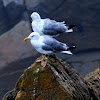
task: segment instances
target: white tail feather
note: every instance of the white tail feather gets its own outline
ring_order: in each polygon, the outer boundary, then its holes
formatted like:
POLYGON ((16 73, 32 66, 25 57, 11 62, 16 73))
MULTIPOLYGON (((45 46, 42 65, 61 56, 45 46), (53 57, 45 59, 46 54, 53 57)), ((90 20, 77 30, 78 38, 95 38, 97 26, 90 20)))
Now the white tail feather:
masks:
POLYGON ((73 29, 68 29, 70 30, 66 30, 66 32, 73 32, 73 29))
POLYGON ((70 51, 63 51, 60 53, 66 53, 72 55, 72 52, 70 51))

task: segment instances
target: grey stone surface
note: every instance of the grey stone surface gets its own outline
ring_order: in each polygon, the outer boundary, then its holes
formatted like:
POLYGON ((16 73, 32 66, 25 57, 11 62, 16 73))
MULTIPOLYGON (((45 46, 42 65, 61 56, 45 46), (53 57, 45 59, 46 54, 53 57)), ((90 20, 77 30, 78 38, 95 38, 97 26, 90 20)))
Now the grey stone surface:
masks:
POLYGON ((8 31, 23 19, 23 15, 25 11, 25 7, 23 3, 22 4, 22 0, 21 1, 19 0, 2 0, 4 1, 0 1, 0 35, 1 35, 6 32, 8 31))
POLYGON ((58 54, 58 57, 62 58, 64 60, 70 64, 71 64, 71 66, 79 72, 81 76, 84 76, 90 72, 96 69, 96 68, 100 68, 100 52, 96 51, 92 51, 94 52, 88 52, 77 54, 74 53, 72 56, 67 56, 67 54, 65 58, 65 55, 58 54))
POLYGON ((47 1, 44 0, 24 0, 25 5, 28 10, 32 10, 32 8, 37 6, 38 4, 43 2, 43 3, 47 1))
POLYGON ((0 35, 7 31, 8 30, 10 26, 9 22, 9 18, 8 18, 4 5, 3 7, 3 3, 4 2, 0 1, 0 35), (7 24, 6 25, 6 23, 7 23, 7 24))
POLYGON ((25 9, 23 5, 19 5, 14 2, 12 2, 8 4, 5 8, 6 12, 7 12, 7 16, 8 16, 10 21, 9 21, 11 26, 13 27, 15 25, 21 20, 22 20, 22 14, 24 13, 25 9))
POLYGON ((25 21, 21 21, 21 22, 16 25, 16 26, 6 33, 4 34, 0 37, 0 68, 16 60, 25 58, 30 56, 33 55, 33 50, 35 54, 36 53, 38 52, 34 51, 34 47, 33 49, 30 43, 31 42, 24 42, 24 38, 28 36, 31 31, 30 27, 29 22, 25 21))
POLYGON ((3 0, 4 7, 5 5, 6 7, 9 3, 13 2, 19 5, 23 5, 24 1, 25 0, 3 0))

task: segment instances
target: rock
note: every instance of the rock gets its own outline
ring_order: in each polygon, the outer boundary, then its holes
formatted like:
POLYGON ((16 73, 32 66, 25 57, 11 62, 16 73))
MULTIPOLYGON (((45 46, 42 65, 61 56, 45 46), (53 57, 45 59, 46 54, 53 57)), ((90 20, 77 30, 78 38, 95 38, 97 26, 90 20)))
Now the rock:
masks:
POLYGON ((92 94, 93 92, 93 95, 95 99, 95 100, 99 99, 98 100, 100 99, 100 69, 99 68, 97 69, 93 72, 90 73, 83 78, 86 80, 86 81, 91 92, 92 94))
POLYGON ((42 56, 37 59, 29 68, 27 68, 18 80, 14 89, 12 90, 14 91, 9 92, 4 96, 3 100, 8 100, 8 96, 10 99, 11 100, 13 100, 14 97, 14 100, 49 100, 99 100, 100 98, 95 99, 95 98, 93 95, 94 91, 91 92, 87 84, 84 80, 75 70, 71 68, 69 64, 64 62, 60 59, 56 58, 56 56, 52 55, 48 56, 42 56), (47 62, 46 67, 42 67, 40 62, 35 62, 38 60, 43 60, 47 62))
POLYGON ((5 6, 6 6, 12 2, 16 3, 18 5, 23 5, 24 1, 25 0, 3 0, 4 7, 5 6))
POLYGON ((15 100, 14 96, 13 98, 14 92, 13 94, 14 90, 13 90, 11 91, 10 91, 6 93, 4 98, 2 99, 5 100, 15 100), (7 98, 6 99, 6 97, 7 97, 7 98))
POLYGON ((6 12, 4 5, 3 7, 3 3, 4 2, 0 1, 0 35, 7 31, 8 31, 9 27, 10 29, 9 19, 6 12))
POLYGON ((71 66, 79 72, 82 77, 83 75, 83 77, 87 74, 93 71, 97 68, 100 68, 100 59, 99 61, 100 57, 99 54, 100 56, 100 52, 98 51, 89 51, 85 50, 87 51, 83 50, 84 51, 79 53, 76 49, 75 51, 71 51, 74 53, 72 54, 74 55, 70 56, 65 55, 67 56, 59 54, 58 53, 58 57, 62 58, 63 59, 67 62, 71 64, 71 66))
MULTIPOLYGON (((23 16, 26 11, 25 12, 24 0, 4 0, 0 1, 0 35, 9 30, 13 27, 15 26, 13 25, 15 25, 21 21, 24 17, 27 17, 28 13, 27 15, 23 17, 23 16)), ((29 19, 28 17, 27 21, 29 19)))
POLYGON ((42 1, 38 0, 24 0, 27 10, 32 10, 33 7, 35 7, 40 3, 45 2, 45 0, 40 0, 42 1))
POLYGON ((33 61, 40 55, 37 55, 35 59, 35 57, 30 57, 22 59, 12 62, 6 66, 5 66, 1 69, 0 70, 0 81, 1 79, 0 84, 0 100, 2 100, 3 97, 5 93, 6 93, 11 90, 12 90, 15 85, 15 84, 18 79, 23 73, 24 70, 33 63, 33 61))
POLYGON ((0 68, 7 65, 7 64, 19 59, 22 59, 26 57, 32 56, 34 53, 34 56, 37 54, 29 42, 24 42, 24 41, 23 39, 28 36, 31 32, 31 31, 30 27, 29 22, 25 21, 21 21, 21 22, 17 24, 14 28, 9 31, 1 36, 0 39, 0 68))
POLYGON ((99 68, 95 70, 95 71, 88 74, 84 77, 85 80, 90 81, 92 78, 92 80, 99 79, 100 79, 100 69, 99 68))
POLYGON ((17 61, 12 62, 6 66, 5 66, 1 69, 0 70, 0 81, 1 79, 0 84, 0 100, 3 98, 4 94, 11 90, 12 90, 15 85, 15 84, 18 79, 23 73, 24 70, 33 63, 33 61, 40 55, 35 56, 37 57, 32 57, 34 56, 26 58, 17 60, 17 61))
MULTIPOLYGON (((15 25, 22 20, 22 16, 25 10, 24 4, 23 6, 22 4, 24 3, 20 4, 19 2, 17 3, 18 0, 13 0, 12 2, 8 3, 5 7, 6 13, 7 11, 7 15, 9 18, 9 22, 12 22, 10 23, 11 27, 11 28, 15 25)), ((5 4, 5 3, 4 2, 4 4, 5 4)))
MULTIPOLYGON (((25 7, 23 3, 25 2, 22 0, 18 1, 20 0, 3 0, 1 1, 0 2, 0 35, 9 30, 13 27, 23 19, 23 15, 25 11, 25 7)), ((28 15, 27 13, 26 17, 28 15)))

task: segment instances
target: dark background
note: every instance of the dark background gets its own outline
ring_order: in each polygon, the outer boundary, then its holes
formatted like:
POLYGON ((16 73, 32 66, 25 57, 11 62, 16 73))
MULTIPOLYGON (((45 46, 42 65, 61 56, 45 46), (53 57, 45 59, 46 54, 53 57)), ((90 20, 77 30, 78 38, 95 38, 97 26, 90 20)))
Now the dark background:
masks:
POLYGON ((100 0, 0 0, 0 100, 6 92, 13 89, 17 80, 27 67, 28 67, 33 63, 35 59, 41 55, 32 47, 29 41, 24 43, 23 39, 31 33, 31 24, 30 14, 34 11, 38 12, 41 16, 43 18, 49 18, 53 19, 57 21, 65 21, 67 25, 75 24, 76 26, 73 33, 68 33, 60 35, 57 39, 61 41, 61 42, 65 42, 68 45, 75 45, 77 46, 76 50, 73 51, 73 55, 72 56, 65 54, 57 54, 58 57, 64 60, 70 64, 75 69, 79 72, 81 76, 83 76, 97 68, 100 68, 100 0))

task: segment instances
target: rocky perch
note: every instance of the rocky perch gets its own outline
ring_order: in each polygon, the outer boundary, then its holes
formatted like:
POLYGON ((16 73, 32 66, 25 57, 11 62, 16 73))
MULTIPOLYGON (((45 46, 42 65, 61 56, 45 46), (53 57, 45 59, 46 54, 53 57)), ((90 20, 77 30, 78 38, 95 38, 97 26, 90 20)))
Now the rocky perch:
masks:
POLYGON ((51 56, 42 56, 37 59, 40 60, 44 60, 46 67, 42 67, 40 62, 36 62, 36 61, 28 68, 27 68, 18 80, 14 89, 5 94, 5 95, 3 98, 3 100, 100 100, 100 69, 98 69, 94 72, 89 74, 83 79, 75 70, 71 68, 69 64, 59 59, 54 55, 49 55, 51 56))

